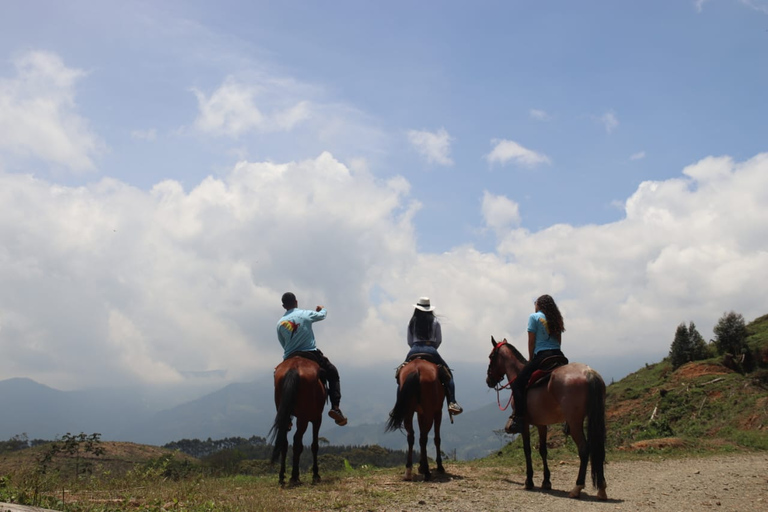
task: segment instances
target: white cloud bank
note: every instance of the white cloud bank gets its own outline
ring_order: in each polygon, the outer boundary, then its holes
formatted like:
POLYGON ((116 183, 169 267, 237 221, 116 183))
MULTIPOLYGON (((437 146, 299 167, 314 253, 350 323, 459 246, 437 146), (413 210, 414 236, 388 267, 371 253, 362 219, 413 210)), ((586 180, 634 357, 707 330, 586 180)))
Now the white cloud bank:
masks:
POLYGON ((3 153, 20 157, 32 156, 76 172, 95 171, 94 158, 104 150, 104 145, 91 131, 86 120, 79 115, 75 98, 75 84, 85 75, 83 71, 66 67, 56 54, 33 50, 22 55, 13 61, 16 73, 13 78, 0 78, 0 157, 3 153))
POLYGON ((435 132, 411 130, 408 133, 408 138, 410 142, 422 156, 426 158, 429 163, 433 163, 445 166, 453 165, 453 161, 450 157, 450 150, 452 139, 448 132, 443 128, 435 132))
POLYGON ((491 334, 522 344, 531 298, 545 292, 554 295, 564 314, 567 328, 563 348, 568 356, 619 376, 665 356, 679 322, 694 320, 705 337, 722 312, 733 309, 750 319, 768 312, 764 284, 768 279, 768 153, 743 162, 710 157, 684 169, 681 178, 643 183, 625 202, 626 218, 611 224, 578 227, 562 224, 534 233, 520 227, 518 205, 509 198, 485 193, 481 207, 487 226, 497 232, 498 246, 488 253, 466 245, 441 254, 418 253, 412 219, 419 206, 402 177, 380 182, 363 170, 352 170, 326 153, 312 160, 281 164, 240 162, 223 179, 208 178, 189 191, 174 181, 160 182, 149 193, 110 179, 79 188, 59 186, 29 176, 0 173, 0 363, 0 379, 24 375, 50 385, 65 387, 134 381, 175 382, 186 371, 227 370, 230 378, 248 379, 271 371, 281 354, 274 332, 282 291, 295 290, 302 306, 327 305, 330 316, 315 329, 321 347, 339 367, 396 364, 406 352, 404 330, 416 297, 430 295, 443 321, 445 341, 441 351, 448 362, 484 362, 491 334))

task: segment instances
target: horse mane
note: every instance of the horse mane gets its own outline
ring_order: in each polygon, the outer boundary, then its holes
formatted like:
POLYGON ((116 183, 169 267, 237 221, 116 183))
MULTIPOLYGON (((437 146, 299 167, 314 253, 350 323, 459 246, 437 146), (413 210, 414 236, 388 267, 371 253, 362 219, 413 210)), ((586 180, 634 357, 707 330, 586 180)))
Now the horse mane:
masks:
POLYGON ((527 364, 527 360, 518 349, 508 342, 506 345, 512 350, 514 357, 521 361, 523 364, 527 364))

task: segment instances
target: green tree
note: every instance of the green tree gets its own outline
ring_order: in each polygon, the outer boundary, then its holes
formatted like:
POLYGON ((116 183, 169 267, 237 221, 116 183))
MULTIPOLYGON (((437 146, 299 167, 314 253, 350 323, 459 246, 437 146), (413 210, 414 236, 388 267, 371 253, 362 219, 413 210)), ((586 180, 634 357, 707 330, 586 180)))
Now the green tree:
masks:
POLYGON ((695 361, 710 358, 709 350, 703 337, 696 328, 694 323, 690 321, 688 328, 689 339, 692 351, 692 360, 695 361))
POLYGON ((692 360, 693 348, 688 327, 687 328, 684 322, 678 325, 676 330, 674 339, 670 347, 669 358, 674 370, 677 369, 684 364, 692 360))
POLYGON ((724 314, 713 329, 715 334, 714 343, 718 353, 721 354, 729 353, 733 355, 739 355, 746 346, 747 331, 745 322, 742 315, 732 311, 724 314))

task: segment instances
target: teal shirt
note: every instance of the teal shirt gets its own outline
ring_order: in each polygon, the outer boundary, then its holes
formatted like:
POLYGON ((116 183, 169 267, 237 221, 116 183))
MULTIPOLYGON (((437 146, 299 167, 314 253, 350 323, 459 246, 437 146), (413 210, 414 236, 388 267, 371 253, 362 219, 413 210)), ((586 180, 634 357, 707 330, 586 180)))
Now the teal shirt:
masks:
POLYGON ((535 333, 534 355, 543 350, 560 350, 560 344, 556 338, 550 336, 547 327, 547 321, 545 316, 541 311, 533 313, 529 317, 527 331, 535 333))
POLYGON ((326 319, 327 312, 325 308, 318 312, 313 310, 303 310, 295 308, 287 311, 281 318, 277 324, 277 333, 278 339, 284 349, 284 359, 295 352, 302 351, 310 351, 317 350, 316 343, 312 327, 312 323, 326 319))

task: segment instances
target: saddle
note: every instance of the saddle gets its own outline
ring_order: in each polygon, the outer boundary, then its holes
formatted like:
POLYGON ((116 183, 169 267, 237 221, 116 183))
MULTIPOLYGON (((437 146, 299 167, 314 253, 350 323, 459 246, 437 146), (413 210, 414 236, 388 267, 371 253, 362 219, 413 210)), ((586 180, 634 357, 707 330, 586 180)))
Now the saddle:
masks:
POLYGON ((301 351, 290 354, 286 360, 296 357, 299 357, 313 362, 317 364, 318 368, 318 377, 320 381, 324 384, 327 391, 328 385, 328 380, 326 372, 321 363, 320 358, 324 356, 318 351, 301 351))
POLYGON ((440 378, 441 382, 446 382, 452 378, 451 369, 437 362, 432 354, 428 353, 414 353, 396 368, 395 378, 399 383, 399 374, 404 367, 413 360, 420 359, 430 362, 436 365, 438 369, 438 375, 440 378))
POLYGON ((564 356, 555 355, 545 358, 538 369, 533 372, 527 384, 526 389, 529 389, 536 386, 545 384, 553 371, 559 367, 568 364, 569 360, 564 356))

